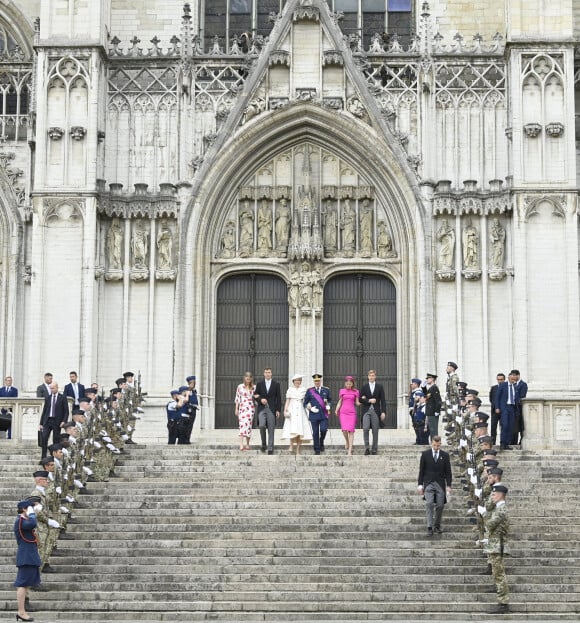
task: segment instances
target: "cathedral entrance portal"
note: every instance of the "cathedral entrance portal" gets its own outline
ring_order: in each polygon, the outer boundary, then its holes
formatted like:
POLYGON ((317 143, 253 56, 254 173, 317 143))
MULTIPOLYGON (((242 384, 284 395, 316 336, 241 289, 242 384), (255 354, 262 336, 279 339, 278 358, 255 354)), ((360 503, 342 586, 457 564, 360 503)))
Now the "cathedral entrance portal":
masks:
POLYGON ((279 381, 284 393, 287 385, 288 371, 288 292, 286 283, 280 278, 264 274, 244 274, 226 278, 218 287, 217 302, 216 337, 215 428, 234 428, 238 425, 234 413, 234 398, 237 385, 242 382, 244 371, 251 371, 257 380, 261 379, 264 367, 271 367, 275 378, 279 381))
MULTIPOLYGON (((397 428, 397 385, 396 292, 394 284, 388 278, 377 275, 359 273, 334 277, 326 285, 324 291, 324 384, 330 387, 334 406, 337 402, 339 389, 343 387, 345 374, 355 375, 357 389, 366 382, 368 369, 376 369, 378 382, 384 385, 387 403, 387 415, 385 426, 389 428, 397 428)), ((337 418, 332 417, 331 426, 338 427, 337 418)))

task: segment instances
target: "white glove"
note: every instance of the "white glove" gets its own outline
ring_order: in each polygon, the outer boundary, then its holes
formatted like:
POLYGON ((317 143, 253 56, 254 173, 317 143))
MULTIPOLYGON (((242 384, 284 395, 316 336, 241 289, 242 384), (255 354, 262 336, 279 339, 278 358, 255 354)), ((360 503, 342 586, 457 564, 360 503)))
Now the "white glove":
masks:
POLYGON ((472 467, 471 467, 467 469, 467 472, 469 476, 473 476, 474 471, 472 467))
POLYGON ((83 466, 83 468, 82 468, 85 473, 90 476, 91 475, 93 474, 93 471, 89 468, 87 466, 83 466))
POLYGON ((136 412, 140 413, 144 413, 144 410, 142 408, 138 407, 136 408, 136 412))
POLYGON ((487 538, 485 538, 481 540, 480 539, 480 543, 483 545, 487 545, 489 543, 489 539, 487 538))
POLYGON ((133 431, 133 427, 129 425, 127 427, 127 432, 129 432, 129 433, 133 431))
POLYGON ((454 412, 458 412, 458 405, 453 405, 452 407, 452 411, 454 412))
POLYGON ((81 450, 80 454, 83 458, 85 454, 85 452, 84 448, 83 450, 81 450))
POLYGON ((475 476, 471 476, 470 480, 473 485, 476 485, 477 483, 477 477, 475 476))
POLYGON ((473 455, 472 453, 468 453, 467 455, 467 459, 468 461, 472 461, 473 459, 473 455))
POLYGON ((467 447, 467 440, 463 439, 461 439, 459 443, 460 447, 467 447))
POLYGON ((48 519, 48 526, 54 528, 60 528, 60 525, 56 520, 52 519, 48 519))
POLYGON ((107 444, 111 444, 112 443, 112 439, 108 436, 104 436, 103 439, 107 444))
POLYGON ((62 505, 59 509, 60 512, 64 514, 66 514, 70 513, 70 511, 67 507, 63 506, 62 505))
POLYGON ((456 416, 455 419, 458 424, 461 424, 462 423, 462 419, 461 416, 456 416))
POLYGON ((68 449, 64 448, 62 449, 63 453, 64 456, 68 456, 69 454, 69 453, 68 449))
POLYGON ((38 513, 42 511, 43 509, 43 505, 39 503, 37 504, 35 504, 33 509, 35 513, 38 513))
POLYGON ((74 497, 67 495, 64 499, 70 503, 74 503, 75 501, 74 497))
POLYGON ((311 412, 317 413, 319 412, 319 408, 315 406, 312 406, 311 408, 311 412))
POLYGON ((116 449, 115 446, 111 443, 107 443, 106 447, 111 451, 114 451, 116 449))
POLYGON ((28 506, 26 510, 27 515, 31 516, 29 515, 35 514, 34 508, 32 506, 28 506))
POLYGON ((79 479, 74 479, 73 481, 74 485, 78 488, 84 488, 84 486, 81 481, 77 480, 79 479))
POLYGON ((478 512, 482 517, 486 515, 487 512, 484 506, 478 505, 477 508, 478 512))
POLYGON ((61 493, 62 495, 62 488, 59 486, 58 485, 55 489, 56 493, 60 495, 61 493))
POLYGON ((481 499, 482 489, 480 488, 478 488, 474 490, 474 493, 477 498, 481 499))
POLYGON ((93 444, 96 449, 100 449, 102 447, 100 443, 96 441, 94 441, 93 444))
POLYGON ((123 434, 122 436, 121 434, 121 438, 125 441, 126 441, 130 438, 129 437, 127 434, 123 434))
POLYGON ((465 429, 464 433, 467 438, 471 437, 472 435, 472 431, 468 429, 465 429))

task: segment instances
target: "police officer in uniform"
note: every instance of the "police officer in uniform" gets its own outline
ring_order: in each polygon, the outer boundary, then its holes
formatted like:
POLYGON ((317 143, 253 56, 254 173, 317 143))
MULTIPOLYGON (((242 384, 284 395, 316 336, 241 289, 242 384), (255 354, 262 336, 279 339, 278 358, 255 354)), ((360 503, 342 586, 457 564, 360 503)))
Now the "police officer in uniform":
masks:
POLYGON ((308 389, 305 396, 303 404, 307 411, 312 427, 314 451, 315 455, 320 455, 325 450, 324 443, 328 428, 328 418, 331 407, 331 396, 329 388, 322 385, 322 375, 314 373, 313 377, 314 386, 308 389))

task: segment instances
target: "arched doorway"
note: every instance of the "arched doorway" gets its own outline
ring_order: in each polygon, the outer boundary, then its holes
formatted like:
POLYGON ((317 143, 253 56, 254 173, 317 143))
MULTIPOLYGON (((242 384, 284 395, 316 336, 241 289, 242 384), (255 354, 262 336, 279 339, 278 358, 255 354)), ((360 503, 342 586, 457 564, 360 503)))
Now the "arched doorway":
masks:
POLYGON ((287 284, 281 279, 272 275, 251 273, 228 277, 219 284, 217 296, 216 335, 215 428, 234 428, 238 425, 234 415, 234 399, 236 387, 241 381, 244 372, 250 370, 259 380, 265 367, 271 367, 275 378, 285 387, 288 375, 288 319, 287 284))
POLYGON ((331 388, 334 405, 338 399, 338 391, 343 385, 344 374, 352 374, 356 379, 357 388, 366 382, 368 369, 376 369, 377 381, 384 386, 387 402, 387 415, 385 426, 389 428, 397 428, 397 385, 396 290, 392 280, 376 274, 355 273, 337 276, 328 281, 324 290, 324 383, 331 388))

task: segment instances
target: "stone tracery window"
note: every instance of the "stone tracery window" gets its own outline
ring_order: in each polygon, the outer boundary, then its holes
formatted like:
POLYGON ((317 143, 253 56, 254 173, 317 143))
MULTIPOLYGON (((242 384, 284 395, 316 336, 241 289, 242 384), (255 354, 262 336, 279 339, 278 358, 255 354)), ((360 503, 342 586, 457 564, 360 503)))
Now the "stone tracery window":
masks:
POLYGON ((218 37, 220 44, 226 52, 230 49, 234 37, 238 38, 244 35, 253 37, 257 35, 265 37, 270 33, 273 24, 270 18, 271 14, 278 14, 285 4, 285 0, 200 0, 200 15, 202 16, 201 33, 204 43, 205 51, 209 51, 212 47, 214 39, 218 37))

